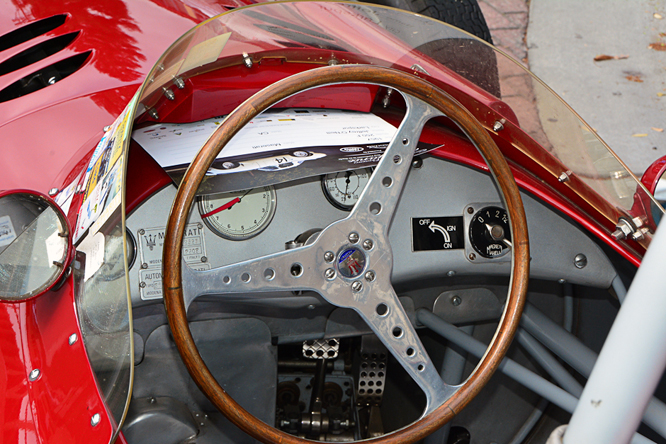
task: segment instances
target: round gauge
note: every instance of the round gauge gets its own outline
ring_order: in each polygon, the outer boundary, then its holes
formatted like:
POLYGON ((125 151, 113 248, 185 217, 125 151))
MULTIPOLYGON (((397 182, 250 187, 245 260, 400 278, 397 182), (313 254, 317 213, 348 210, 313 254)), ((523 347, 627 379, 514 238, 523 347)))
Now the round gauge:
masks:
POLYGON ((327 199, 335 206, 343 210, 350 211, 358 200, 362 192, 369 181, 372 174, 372 169, 365 169, 327 174, 322 179, 322 188, 327 199))
POLYGON ((276 207, 276 193, 274 187, 263 187, 238 192, 214 194, 203 196, 199 202, 199 209, 201 217, 208 227, 219 236, 232 240, 242 240, 250 238, 262 232, 270 223, 275 213, 276 207))
POLYGON ((486 258, 494 258, 503 256, 508 252, 511 247, 511 237, 508 217, 506 211, 502 208, 494 206, 489 206, 481 209, 474 215, 470 223, 469 230, 469 235, 471 244, 478 254, 486 258))

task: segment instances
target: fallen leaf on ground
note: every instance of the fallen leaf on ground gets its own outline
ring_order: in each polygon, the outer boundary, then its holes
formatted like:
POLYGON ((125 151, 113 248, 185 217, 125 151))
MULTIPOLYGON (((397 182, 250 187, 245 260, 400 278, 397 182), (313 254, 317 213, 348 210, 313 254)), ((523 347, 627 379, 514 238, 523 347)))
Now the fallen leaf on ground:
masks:
POLYGON ((666 43, 660 42, 655 42, 657 43, 652 43, 648 45, 648 48, 651 49, 659 51, 666 51, 666 43))
POLYGON ((616 60, 626 59, 630 56, 626 55, 613 56, 609 55, 604 54, 594 57, 594 61, 616 60))
POLYGON ((666 32, 660 32, 659 35, 661 37, 666 37, 666 32))
POLYGON ((655 13, 653 14, 654 18, 658 19, 662 19, 663 17, 662 15, 658 13, 655 13))
POLYGON ((658 97, 662 97, 662 96, 666 95, 666 93, 660 92, 658 93, 657 94, 658 97))
POLYGON ((657 132, 662 132, 665 130, 662 128, 651 127, 651 129, 657 132))
POLYGON ((645 133, 639 133, 637 134, 633 134, 632 137, 646 137, 649 135, 645 133))
POLYGON ((643 81, 639 75, 627 75, 625 78, 630 81, 641 83, 643 82, 643 81))

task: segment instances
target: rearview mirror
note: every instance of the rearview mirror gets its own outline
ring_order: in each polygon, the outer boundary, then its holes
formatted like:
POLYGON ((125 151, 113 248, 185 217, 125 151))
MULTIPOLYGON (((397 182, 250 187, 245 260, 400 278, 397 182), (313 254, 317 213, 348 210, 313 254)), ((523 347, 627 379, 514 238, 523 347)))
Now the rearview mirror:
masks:
POLYGON ((61 210, 51 199, 39 193, 24 191, 0 192, 0 300, 11 301, 18 301, 37 296, 51 289, 63 277, 71 260, 72 247, 68 222, 61 210))

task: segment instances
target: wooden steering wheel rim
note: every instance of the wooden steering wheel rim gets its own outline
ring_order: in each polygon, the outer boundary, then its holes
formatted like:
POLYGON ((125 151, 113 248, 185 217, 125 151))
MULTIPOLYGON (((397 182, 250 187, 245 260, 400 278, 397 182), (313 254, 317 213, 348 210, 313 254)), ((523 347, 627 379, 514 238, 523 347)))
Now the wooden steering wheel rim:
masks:
POLYGON ((200 355, 190 332, 183 300, 181 267, 184 232, 196 192, 207 171, 223 147, 240 129, 258 114, 279 101, 303 90, 329 84, 350 83, 373 83, 396 89, 419 99, 436 108, 460 126, 481 152, 504 197, 506 209, 509 214, 513 244, 512 274, 505 309, 493 339, 477 368, 456 393, 430 414, 399 430, 364 442, 382 444, 411 443, 423 438, 443 425, 468 404, 488 381, 503 359, 517 329, 526 298, 529 270, 529 251, 526 220, 522 203, 516 183, 505 159, 485 129, 460 103, 438 88, 415 76, 389 68, 363 65, 338 65, 309 70, 291 76, 273 84, 253 95, 231 113, 203 146, 185 174, 177 193, 167 224, 163 257, 164 302, 172 334, 182 359, 194 381, 210 400, 231 422, 256 439, 266 443, 304 444, 313 442, 280 431, 255 418, 229 396, 211 374, 200 355))

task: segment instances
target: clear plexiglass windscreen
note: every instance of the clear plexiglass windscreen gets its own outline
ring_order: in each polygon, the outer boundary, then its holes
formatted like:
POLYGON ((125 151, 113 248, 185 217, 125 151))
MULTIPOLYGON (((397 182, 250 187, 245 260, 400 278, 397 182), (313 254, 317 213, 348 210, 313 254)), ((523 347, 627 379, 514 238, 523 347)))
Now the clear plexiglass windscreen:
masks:
MULTIPOLYGON (((221 78, 232 75, 231 69, 243 64, 248 57, 256 63, 309 64, 311 68, 333 64, 367 64, 390 67, 413 73, 437 85, 462 102, 489 130, 497 119, 505 123, 505 127, 520 126, 530 137, 514 137, 511 144, 521 157, 539 165, 556 179, 564 173, 571 179, 567 185, 603 215, 601 223, 615 223, 620 216, 642 217, 647 220, 663 212, 645 189, 607 146, 561 99, 517 62, 475 37, 428 17, 392 9, 358 3, 316 2, 278 2, 260 4, 231 11, 200 25, 184 35, 161 57, 146 84, 139 101, 143 111, 152 109, 162 99, 164 89, 175 88, 179 82, 217 70, 221 78), (528 86, 517 94, 510 84, 512 76, 523 76, 528 86), (489 115, 479 103, 495 115, 489 115)), ((261 69, 244 71, 243 76, 261 75, 261 69)), ((255 91, 248 88, 247 97, 255 91)))

